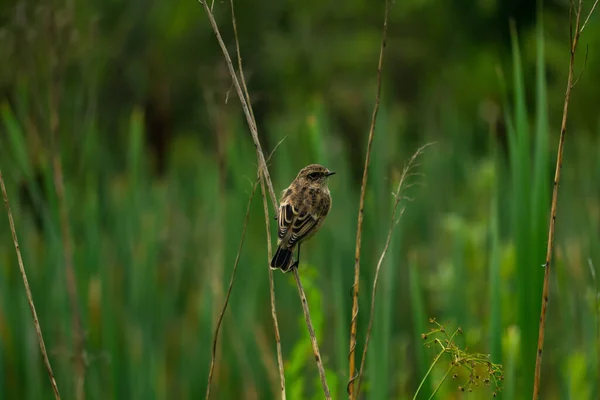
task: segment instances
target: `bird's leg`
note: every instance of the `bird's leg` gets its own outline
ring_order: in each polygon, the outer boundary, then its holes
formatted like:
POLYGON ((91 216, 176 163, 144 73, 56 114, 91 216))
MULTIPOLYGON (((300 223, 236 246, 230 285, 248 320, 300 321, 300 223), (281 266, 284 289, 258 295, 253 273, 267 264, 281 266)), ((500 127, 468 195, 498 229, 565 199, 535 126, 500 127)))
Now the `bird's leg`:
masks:
POLYGON ((297 267, 299 266, 300 258, 300 248, 301 244, 298 244, 297 259, 292 265, 291 268, 297 267))

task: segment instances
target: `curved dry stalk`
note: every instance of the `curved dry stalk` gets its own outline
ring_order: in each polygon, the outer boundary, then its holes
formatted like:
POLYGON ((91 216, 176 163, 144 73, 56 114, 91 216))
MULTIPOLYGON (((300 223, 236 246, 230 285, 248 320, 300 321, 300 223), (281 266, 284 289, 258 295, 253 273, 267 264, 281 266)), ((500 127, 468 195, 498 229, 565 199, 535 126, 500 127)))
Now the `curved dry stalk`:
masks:
POLYGON ((569 10, 570 36, 570 58, 566 92, 565 95, 559 140, 551 206, 549 226, 545 267, 542 296, 541 312, 539 322, 539 328, 533 391, 533 400, 539 399, 541 369, 547 311, 549 296, 550 274, 555 232, 555 225, 557 210, 557 204, 558 192, 563 156, 564 143, 565 137, 569 103, 571 91, 574 85, 573 81, 575 56, 578 43, 579 37, 596 6, 597 0, 594 4, 582 27, 580 28, 581 15, 582 9, 582 0, 579 0, 575 16, 575 28, 573 31, 572 20, 572 12, 574 5, 570 1, 569 10))
POLYGON ((263 180, 260 180, 263 199, 263 205, 265 217, 265 224, 267 235, 267 245, 268 253, 267 251, 268 258, 267 267, 269 276, 270 298, 271 312, 274 328, 276 344, 279 376, 280 380, 281 400, 286 400, 285 379, 280 335, 276 309, 273 272, 269 265, 272 255, 271 233, 270 228, 270 215, 268 209, 268 205, 265 186, 263 180))
POLYGON ((232 274, 230 280, 223 307, 217 321, 213 338, 212 353, 205 399, 208 400, 210 396, 210 392, 216 356, 218 337, 219 331, 228 305, 240 258, 246 234, 247 227, 250 214, 251 205, 258 185, 258 179, 254 184, 248 202, 242 232, 241 238, 233 268, 232 274))
POLYGON ((331 399, 330 391, 326 381, 326 377, 322 362, 320 353, 314 329, 311 321, 307 298, 298 273, 298 268, 294 266, 293 272, 301 300, 306 322, 309 333, 313 351, 319 372, 324 393, 326 399, 331 399))
MULTIPOLYGON (((375 304, 379 273, 384 259, 389 247, 394 229, 397 223, 396 214, 400 201, 405 198, 402 194, 404 190, 411 185, 405 185, 406 179, 410 176, 410 172, 414 165, 416 158, 423 153, 424 149, 431 144, 426 144, 417 150, 412 156, 404 168, 394 195, 395 200, 392 211, 390 225, 385 245, 376 267, 375 275, 373 283, 371 303, 370 316, 368 327, 359 370, 356 380, 356 392, 355 397, 359 396, 361 385, 361 380, 363 372, 370 339, 375 311, 375 304)), ((404 212, 404 207, 400 212, 400 217, 404 212)))
POLYGON ((360 258, 362 234, 362 227, 364 211, 364 205, 372 145, 374 135, 376 120, 379 108, 382 82, 382 69, 387 37, 387 31, 390 6, 390 0, 385 0, 385 12, 381 45, 380 50, 378 66, 376 98, 371 121, 361 187, 358 216, 355 254, 353 296, 353 302, 350 335, 349 364, 349 380, 347 390, 350 399, 353 399, 354 380, 356 379, 355 370, 355 356, 358 307, 359 282, 360 274, 360 258))
POLYGON ((0 184, 5 205, 7 212, 10 227, 14 245, 20 270, 26 293, 29 305, 33 318, 33 322, 36 332, 40 349, 53 391, 55 399, 60 400, 60 394, 57 385, 47 353, 42 333, 32 295, 29 285, 21 254, 15 227, 6 189, 2 174, 0 170, 0 184))
POLYGON ((593 5, 580 30, 579 29, 579 33, 583 32, 583 31, 595 9, 598 3, 598 0, 596 0, 593 5))
MULTIPOLYGON (((227 308, 234 282, 245 237, 245 235, 249 218, 251 204, 255 194, 259 181, 259 174, 257 171, 257 178, 254 184, 249 198, 245 217, 242 231, 242 235, 231 276, 230 281, 223 306, 220 314, 218 318, 213 339, 213 343, 212 354, 207 387, 206 398, 207 400, 209 398, 216 357, 217 345, 219 331, 222 324, 223 318, 227 308)), ((282 139, 275 147, 269 156, 268 160, 270 159, 283 140, 282 139)), ((268 231, 269 243, 270 245, 270 231, 268 231)), ((277 332, 277 337, 279 337, 278 330, 277 332)))
POLYGON ((205 10, 212 28, 223 54, 231 77, 235 88, 241 103, 244 114, 251 133, 252 138, 256 148, 259 167, 262 177, 267 185, 274 209, 276 210, 278 205, 277 198, 273 189, 272 183, 265 159, 263 151, 258 138, 257 128, 250 109, 251 105, 247 102, 233 65, 231 58, 224 42, 213 14, 205 0, 198 0, 205 10))
MULTIPOLYGON (((260 180, 265 217, 265 223, 267 239, 267 252, 268 260, 267 264, 268 268, 270 295, 271 314, 273 322, 276 345, 278 369, 280 383, 281 399, 286 400, 285 378, 280 335, 275 300, 275 294, 273 272, 269 265, 272 255, 270 221, 264 180, 260 180)), ((256 129, 256 123, 249 94, 247 87, 243 70, 243 66, 237 31, 237 27, 233 0, 230 0, 230 4, 232 16, 232 22, 239 70, 243 89, 250 114, 251 119, 256 129)), ((268 161, 285 138, 276 145, 266 161, 268 161)), ((258 179, 261 177, 260 170, 258 172, 258 179)))

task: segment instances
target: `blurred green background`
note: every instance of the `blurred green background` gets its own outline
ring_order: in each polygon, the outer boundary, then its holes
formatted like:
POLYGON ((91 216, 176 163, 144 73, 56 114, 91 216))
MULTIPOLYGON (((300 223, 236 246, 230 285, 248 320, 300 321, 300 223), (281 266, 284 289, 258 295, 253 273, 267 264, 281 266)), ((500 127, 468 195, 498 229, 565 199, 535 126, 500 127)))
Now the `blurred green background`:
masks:
MULTIPOLYGON (((204 11, 197 1, 86 0, 10 1, 0 3, 0 165, 6 181, 25 264, 49 354, 63 399, 75 398, 71 312, 67 290, 61 219, 52 166, 53 152, 62 160, 78 298, 89 361, 85 383, 87 399, 195 399, 204 397, 215 321, 222 304, 239 243, 247 204, 256 174, 256 154, 235 91, 204 11)), ((365 373, 364 399, 411 399, 437 351, 425 348, 420 334, 429 330, 428 317, 465 331, 457 341, 471 351, 486 353, 505 368, 503 399, 531 398, 552 181, 569 59, 568 2, 519 0, 404 0, 393 4, 383 78, 382 101, 375 137, 365 211, 357 356, 362 353, 375 266, 386 238, 395 187, 405 162, 419 146, 436 141, 419 160, 405 206, 382 269, 373 332, 365 373)), ((355 235, 361 174, 374 98, 384 1, 262 1, 235 1, 242 56, 262 145, 268 153, 285 137, 269 164, 276 192, 283 190, 305 164, 318 162, 339 173, 330 181, 334 207, 321 233, 303 248, 302 275, 333 397, 345 398, 355 235)), ((576 69, 586 68, 572 95, 558 208, 557 235, 542 374, 542 399, 600 399, 599 281, 600 249, 600 154, 598 98, 600 91, 600 16, 591 17, 581 38, 576 69)), ((212 392, 215 399, 277 399, 278 373, 269 299, 266 235, 260 190, 253 201, 238 274, 220 336, 219 351, 212 392)), ((2 399, 49 399, 53 397, 41 359, 5 213, 0 213, 0 391, 2 399)), ((323 396, 292 275, 274 274, 288 399, 319 399, 323 396)), ((446 380, 436 399, 490 398, 493 390, 481 385, 468 394, 457 391, 468 376, 446 380)), ((232 56, 235 50, 229 2, 215 1, 214 12, 232 56)), ((419 397, 427 399, 449 366, 448 358, 437 365, 419 397)))

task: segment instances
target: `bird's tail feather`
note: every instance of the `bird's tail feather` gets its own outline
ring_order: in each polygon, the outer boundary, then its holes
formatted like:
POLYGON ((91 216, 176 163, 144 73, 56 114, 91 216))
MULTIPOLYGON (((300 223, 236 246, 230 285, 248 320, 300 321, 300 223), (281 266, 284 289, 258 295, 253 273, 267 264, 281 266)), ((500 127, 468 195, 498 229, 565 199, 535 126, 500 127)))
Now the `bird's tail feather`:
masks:
POLYGON ((271 261, 271 269, 281 269, 282 272, 289 272, 292 258, 292 252, 290 249, 283 247, 278 247, 278 248, 271 261))

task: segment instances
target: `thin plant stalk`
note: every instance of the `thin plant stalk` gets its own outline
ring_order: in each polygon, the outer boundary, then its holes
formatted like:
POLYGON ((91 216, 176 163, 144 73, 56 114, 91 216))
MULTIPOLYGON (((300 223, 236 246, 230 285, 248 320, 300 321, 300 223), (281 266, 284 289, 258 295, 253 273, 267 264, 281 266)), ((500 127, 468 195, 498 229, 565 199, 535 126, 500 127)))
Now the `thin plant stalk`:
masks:
MULTIPOLYGON (((413 397, 413 400, 416 400, 419 393, 425 382, 435 366, 441 357, 446 351, 447 350, 445 346, 441 343, 439 339, 434 340, 442 347, 442 349, 435 358, 424 377, 422 379, 413 397)), ((458 331, 457 331, 452 334, 448 342, 452 342, 458 331)), ((439 387, 434 390, 436 391, 440 388, 439 387)))
POLYGON ((372 145, 374 136, 376 121, 379 108, 382 82, 382 69, 387 37, 387 31, 390 6, 390 0, 385 0, 385 12, 382 37, 378 64, 377 83, 376 97, 370 127, 360 195, 356 239, 354 271, 354 281, 352 293, 353 299, 352 313, 350 333, 349 356, 349 381, 347 386, 347 390, 350 400, 353 400, 354 385, 354 381, 357 377, 355 370, 356 369, 355 360, 358 308, 358 302, 360 270, 360 258, 365 197, 368 177, 368 171, 370 163, 372 145))
MULTIPOLYGON (((275 294, 273 272, 268 266, 270 296, 271 314, 273 322, 276 345, 278 369, 280 383, 281 399, 286 400, 285 377, 280 335, 275 300, 275 294)), ((236 52, 242 85, 245 97, 253 124, 256 128, 256 123, 247 86, 246 84, 237 30, 237 25, 235 15, 235 10, 233 0, 230 0, 230 4, 232 16, 232 23, 236 48, 236 52)), ((269 215, 264 179, 260 179, 261 175, 259 168, 258 177, 260 181, 265 217, 265 223, 267 239, 268 257, 268 264, 272 256, 271 234, 270 227, 270 213, 269 215)), ((269 156, 268 161, 276 150, 283 140, 282 139, 275 147, 269 156)), ((257 158, 261 157, 257 153, 257 158)))
POLYGON ((256 125, 250 110, 251 104, 247 102, 233 65, 230 55, 220 33, 219 29, 213 14, 206 2, 202 0, 198 0, 205 10, 212 28, 223 54, 231 77, 243 110, 254 144, 256 148, 259 167, 262 178, 265 180, 275 211, 278 207, 277 198, 275 194, 270 176, 259 139, 256 125))
POLYGON ((421 381, 413 397, 413 400, 416 400, 419 393, 425 382, 435 366, 445 351, 445 349, 442 349, 435 358, 425 375, 421 381))
POLYGON ((56 400, 60 400, 60 394, 46 349, 41 328, 35 307, 32 295, 28 281, 21 254, 13 218, 4 181, 1 170, 0 173, 0 184, 9 222, 20 271, 29 305, 33 319, 33 323, 35 328, 40 349, 44 363, 46 369, 49 377, 51 386, 56 400))
POLYGON ((213 338, 212 353, 205 399, 208 400, 210 397, 210 392, 216 357, 218 338, 219 332, 229 301, 235 278, 243 246, 250 214, 251 205, 258 185, 258 179, 254 184, 248 201, 247 208, 243 225, 241 237, 229 284, 224 303, 218 318, 217 321, 213 338))
MULTIPOLYGON (((210 393, 211 386, 215 363, 219 330, 223 320, 224 315, 226 311, 235 279, 236 274, 244 242, 247 226, 249 219, 251 204, 258 186, 260 178, 259 172, 257 178, 254 184, 248 201, 246 213, 242 230, 242 234, 230 280, 224 303, 216 324, 213 340, 212 354, 206 393, 205 398, 208 400, 210 393)), ((279 142, 269 156, 269 160, 281 143, 279 142)), ((270 238, 270 231, 268 231, 268 235, 270 238)))
MULTIPOLYGON (((270 296, 271 314, 274 326, 274 331, 276 343, 277 359, 280 384, 281 399, 286 400, 285 377, 280 335, 275 300, 275 293, 273 273, 272 269, 268 266, 270 296)), ((243 66, 237 31, 237 25, 235 15, 235 9, 233 4, 233 0, 230 0, 230 4, 232 16, 232 23, 236 48, 236 52, 242 85, 251 118, 256 128, 256 123, 249 94, 247 87, 243 70, 243 66)), ((268 205, 265 186, 264 179, 260 179, 260 169, 258 172, 258 178, 260 181, 265 217, 265 224, 267 240, 268 258, 268 265, 272 256, 271 232, 270 227, 270 215, 268 211, 268 205)), ((271 157, 283 140, 275 146, 267 162, 271 157)))
MULTIPOLYGON (((396 215, 400 201, 403 199, 402 192, 410 186, 405 184, 407 178, 411 175, 410 172, 416 159, 428 145, 425 145, 417 150, 410 159, 403 170, 394 197, 394 201, 388 233, 385 245, 378 262, 376 268, 372 291, 370 315, 366 337, 362 355, 361 362, 356 381, 356 398, 360 392, 361 381, 365 363, 371 334, 375 311, 375 305, 379 274, 382 265, 390 244, 394 229, 398 222, 396 218, 396 215)), ((405 209, 400 209, 400 217, 403 213, 405 209)))
POLYGON ((299 294, 304 312, 306 322, 313 350, 321 378, 324 394, 326 399, 331 399, 330 391, 325 378, 325 372, 321 361, 321 357, 316 337, 310 316, 309 308, 307 299, 299 276, 297 267, 293 267, 293 271, 299 294))
POLYGON ((271 313, 274 327, 274 331, 276 343, 278 365, 280 381, 281 399, 286 400, 285 379, 280 335, 275 300, 274 281, 273 272, 268 264, 272 256, 272 250, 270 226, 270 215, 268 209, 268 205, 265 184, 261 179, 261 190, 263 198, 263 205, 265 217, 265 224, 267 235, 268 262, 267 266, 269 277, 270 297, 271 313))
MULTIPOLYGON (((571 91, 574 86, 574 68, 575 56, 579 38, 583 28, 580 28, 580 24, 582 7, 582 0, 579 0, 575 18, 575 28, 573 32, 572 19, 572 12, 574 5, 570 3, 569 13, 570 33, 571 37, 570 44, 570 61, 563 110, 556 165, 551 206, 546 258, 543 284, 541 312, 539 322, 539 328, 533 391, 533 400, 539 399, 540 385, 540 380, 547 311, 549 296, 550 274, 555 232, 555 226, 557 211, 557 201, 563 157, 564 141, 565 141, 568 110, 571 91)), ((594 10, 598 1, 596 0, 590 12, 590 16, 594 10)), ((589 14, 585 21, 589 20, 589 14)))
POLYGON ((447 378, 450 373, 454 368, 453 364, 452 366, 449 367, 446 373, 438 384, 429 398, 429 400, 431 400, 435 398, 435 395, 439 390, 447 378))

